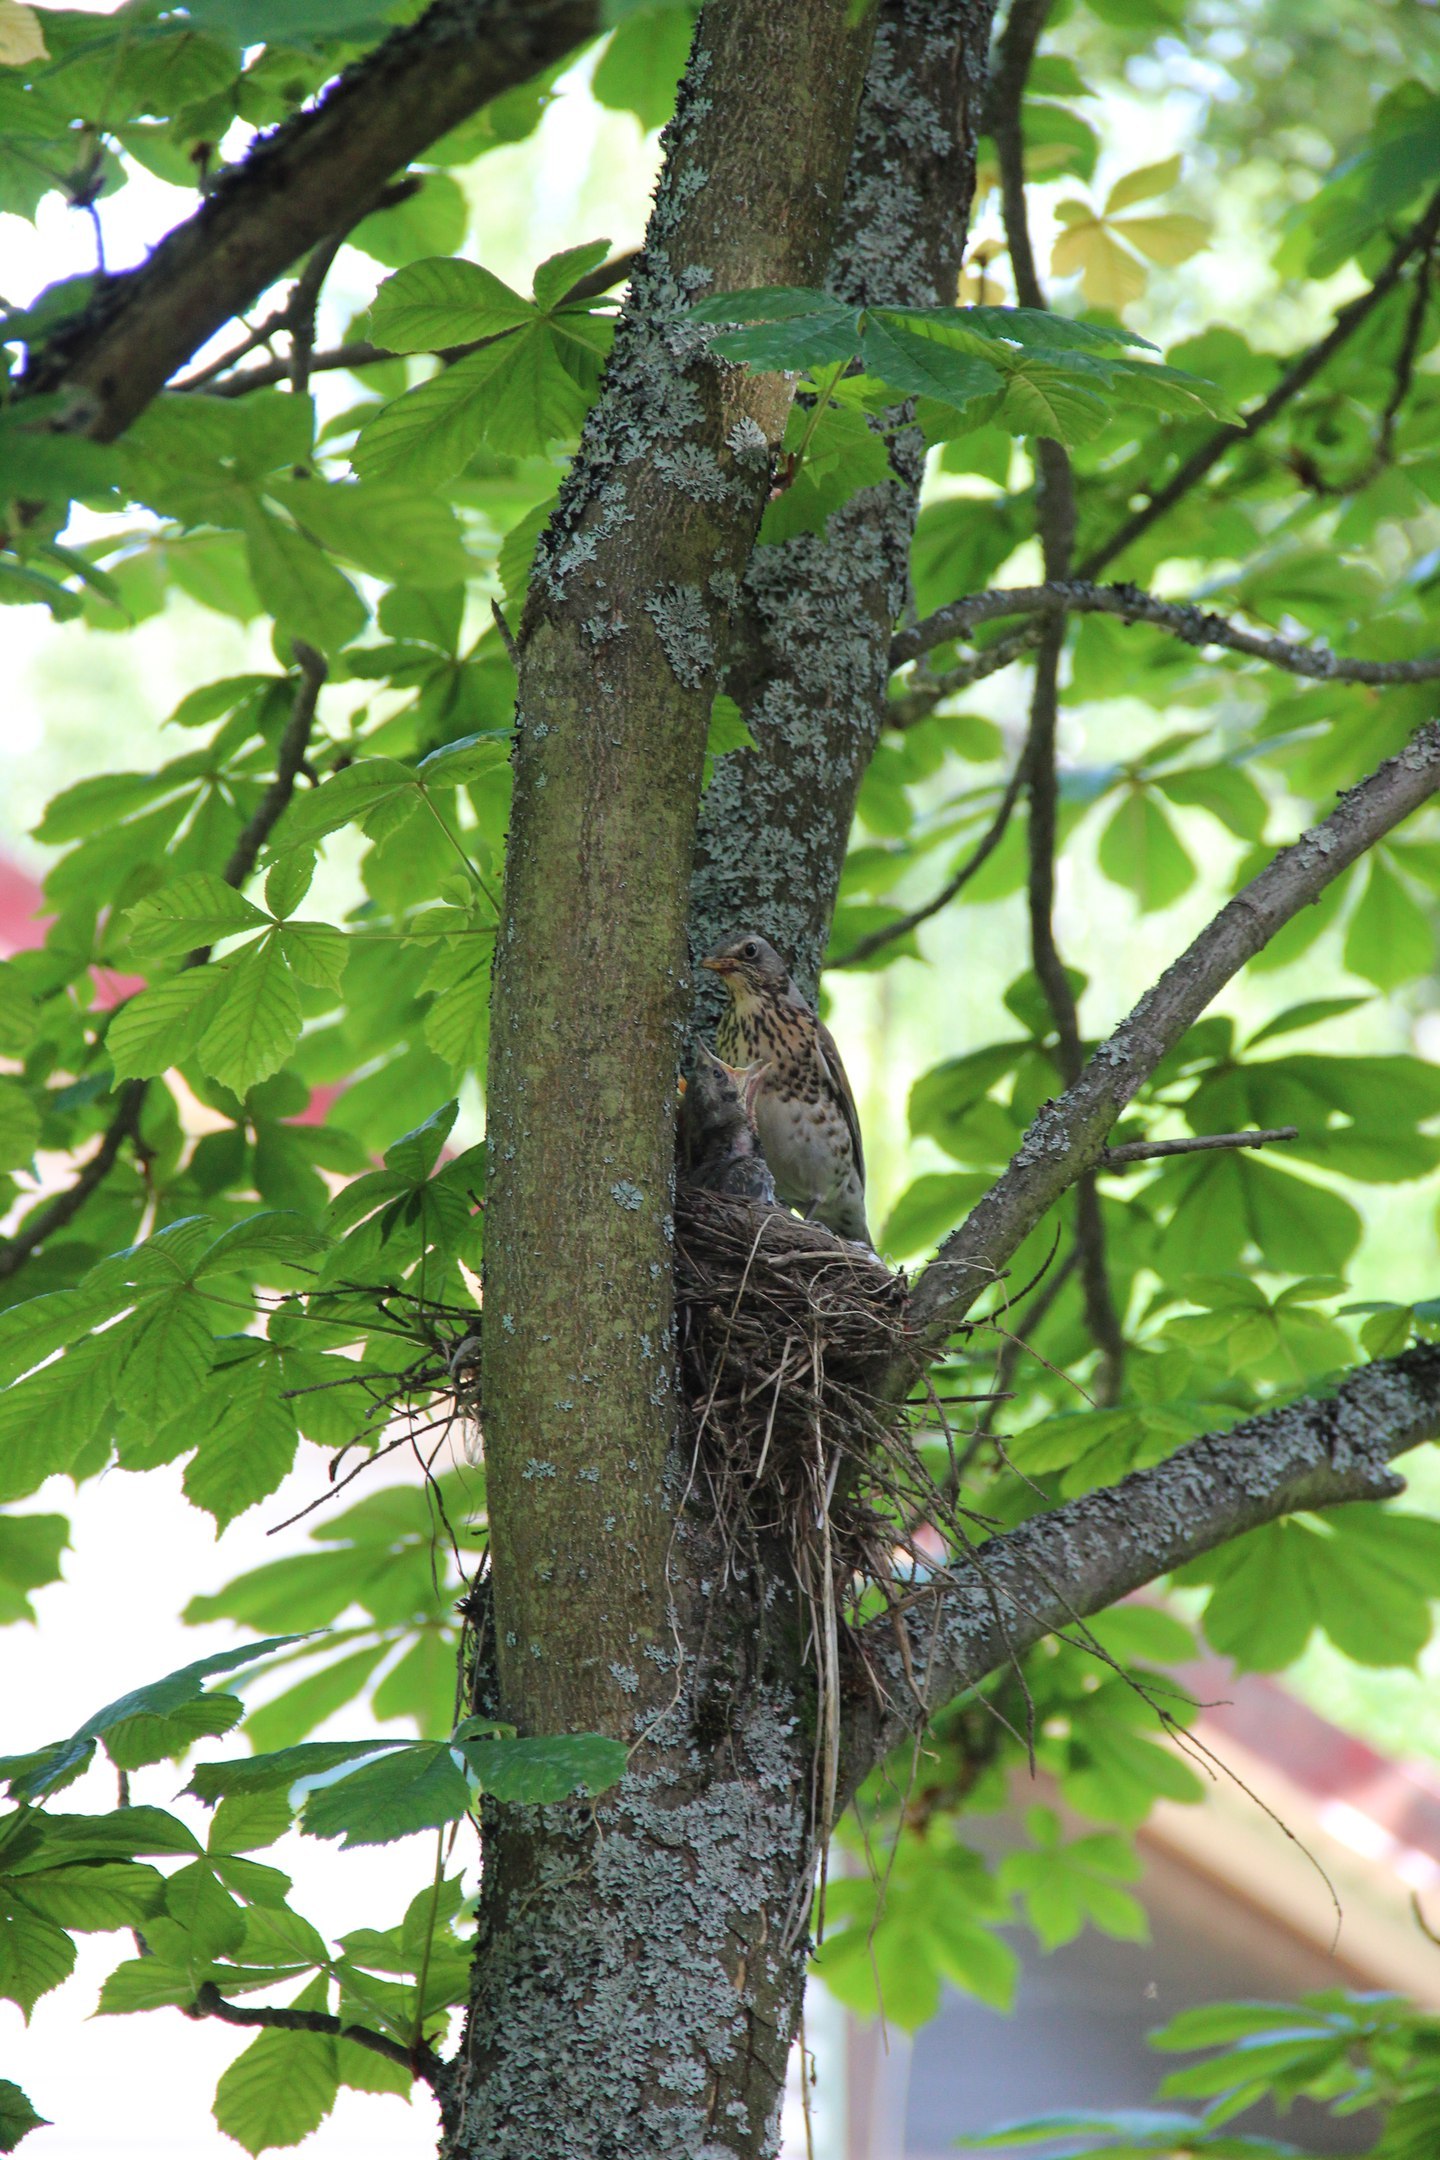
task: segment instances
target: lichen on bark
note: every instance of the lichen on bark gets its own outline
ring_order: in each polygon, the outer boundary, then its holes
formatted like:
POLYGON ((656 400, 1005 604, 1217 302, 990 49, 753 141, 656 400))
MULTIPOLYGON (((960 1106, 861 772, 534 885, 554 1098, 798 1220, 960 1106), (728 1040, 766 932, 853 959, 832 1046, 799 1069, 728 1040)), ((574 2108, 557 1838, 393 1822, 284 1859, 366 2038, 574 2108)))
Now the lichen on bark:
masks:
MULTIPOLYGON (((824 531, 755 549, 746 572, 727 668, 726 688, 740 705, 756 747, 720 757, 702 807, 691 896, 691 948, 697 955, 741 928, 757 927, 785 954, 803 988, 812 995, 818 981, 858 790, 883 726, 890 669, 888 644, 907 597, 908 563, 923 466, 923 442, 903 406, 878 421, 889 448, 894 479, 860 492, 829 518, 824 531)), ((855 135, 827 286, 845 300, 920 307, 954 300, 974 184, 974 153, 993 0, 887 0, 882 8, 855 135)), ((717 991, 707 980, 700 985, 700 1013, 709 1016, 717 991)))

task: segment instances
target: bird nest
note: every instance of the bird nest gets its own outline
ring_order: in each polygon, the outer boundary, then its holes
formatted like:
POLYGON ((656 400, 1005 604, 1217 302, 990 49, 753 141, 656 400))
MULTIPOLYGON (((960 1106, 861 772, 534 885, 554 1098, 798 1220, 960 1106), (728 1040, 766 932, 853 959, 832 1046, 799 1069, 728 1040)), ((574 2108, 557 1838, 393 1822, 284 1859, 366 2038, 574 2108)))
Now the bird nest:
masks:
POLYGON ((875 1586, 886 1592, 926 1560, 914 1542, 951 1512, 913 1444, 909 1420, 885 1384, 910 1340, 907 1282, 862 1248, 776 1207, 681 1185, 676 1213, 676 1280, 682 1381, 692 1427, 694 1488, 706 1488, 717 1521, 749 1549, 777 1538, 791 1551, 803 1594, 847 1610, 875 1586))

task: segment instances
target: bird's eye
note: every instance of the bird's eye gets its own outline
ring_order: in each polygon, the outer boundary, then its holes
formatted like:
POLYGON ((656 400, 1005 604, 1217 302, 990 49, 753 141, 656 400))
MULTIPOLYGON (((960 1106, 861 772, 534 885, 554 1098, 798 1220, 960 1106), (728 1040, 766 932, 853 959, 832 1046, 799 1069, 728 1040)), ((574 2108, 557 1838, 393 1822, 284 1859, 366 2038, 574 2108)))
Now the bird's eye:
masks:
POLYGON ((753 960, 758 957, 759 946, 756 940, 752 939, 746 941, 742 949, 742 959, 753 960))

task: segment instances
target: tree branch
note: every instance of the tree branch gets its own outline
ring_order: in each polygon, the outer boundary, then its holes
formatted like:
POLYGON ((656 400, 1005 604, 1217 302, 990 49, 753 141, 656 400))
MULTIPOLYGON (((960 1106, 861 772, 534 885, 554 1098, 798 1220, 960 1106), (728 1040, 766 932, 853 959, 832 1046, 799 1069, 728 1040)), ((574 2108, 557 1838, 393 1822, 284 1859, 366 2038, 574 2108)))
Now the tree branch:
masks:
POLYGON ((1369 289, 1339 310, 1329 333, 1288 367, 1266 398, 1236 426, 1224 425, 1203 441, 1164 484, 1079 566, 1082 577, 1094 578, 1192 489, 1233 447, 1256 436, 1310 382, 1357 331, 1398 282, 1406 266, 1416 254, 1427 254, 1440 233, 1440 195, 1438 191, 1414 226, 1403 237, 1369 289))
POLYGON ((1020 630, 1006 636, 940 674, 915 678, 900 697, 892 698, 886 712, 886 723, 902 731, 928 717, 940 702, 1024 658, 1039 643, 1043 633, 1043 621, 1035 617, 1020 630))
POLYGON ((69 427, 99 440, 113 439, 148 404, 183 362, 299 258, 347 222, 354 203, 378 191, 414 157, 490 99, 526 81, 603 27, 600 0, 437 0, 418 21, 397 31, 342 75, 317 103, 257 142, 243 160, 223 174, 196 214, 169 233, 138 268, 104 281, 90 306, 33 357, 22 384, 26 393, 62 393, 70 407, 69 427))
MULTIPOLYGON (((1037 654, 1024 765, 1029 797, 1027 892, 1033 967, 1056 1029, 1058 1065, 1067 1087, 1077 1080, 1083 1061, 1078 1006, 1054 934, 1054 868, 1058 836, 1057 733, 1060 701, 1059 672, 1066 633, 1064 616, 1057 611, 1043 621, 1037 654)), ((1022 113, 1024 86, 1054 0, 1014 0, 999 43, 991 93, 991 115, 1001 177, 1002 216, 1018 302, 1034 311, 1049 305, 1035 263, 1026 205, 1022 113)), ((1126 1347, 1106 1264, 1104 1227, 1093 1171, 1079 1178, 1076 1199, 1076 1253, 1087 1327, 1100 1356, 1094 1391, 1102 1405, 1116 1398, 1126 1347)), ((1069 576, 1077 519, 1074 477, 1068 452, 1058 440, 1042 436, 1035 444, 1037 521, 1046 579, 1053 583, 1069 576)))
MULTIPOLYGON (((1100 1160, 1107 1134, 1126 1105, 1225 984, 1295 915, 1347 868, 1440 789, 1440 721, 1429 721, 1417 731, 1405 748, 1341 797, 1335 810, 1278 855, 1223 908, 1095 1052, 1066 1094, 1042 1107, 1014 1158, 964 1224, 947 1239, 917 1285, 911 1308, 919 1352, 957 1323, 1038 1221, 1080 1175, 1100 1160)), ((902 1371, 907 1387, 914 1360, 902 1371)))
MULTIPOLYGON (((306 754, 320 692, 328 673, 325 657, 301 640, 293 639, 292 648, 300 672, 290 716, 277 747, 275 774, 235 843, 221 875, 224 882, 237 890, 253 872, 263 847, 291 799, 306 754)), ((208 959, 209 948, 202 949, 208 959)))
POLYGON ((1311 458, 1292 448, 1289 462, 1302 484, 1313 493, 1333 497, 1355 494, 1372 483, 1392 462, 1396 424, 1412 385, 1432 286, 1434 247, 1433 241, 1421 259, 1394 363, 1391 387, 1376 431, 1371 451, 1363 466, 1340 480, 1327 479, 1311 458))
MULTIPOLYGON (((800 534, 752 552, 729 629, 724 689, 741 707, 754 746, 719 758, 701 805, 692 891, 692 951, 753 923, 784 952, 800 985, 812 991, 819 978, 859 788, 883 728, 890 724, 888 644, 906 595, 925 448, 909 401, 871 419, 886 441, 892 478, 858 492, 826 518, 822 532, 800 534)), ((850 305, 933 306, 953 301, 962 260, 974 182, 975 119, 982 93, 994 0, 882 0, 825 288, 850 305)), ((707 1001, 718 983, 706 976, 697 994, 696 1022, 719 1011, 707 1001)))
POLYGON ((876 1617, 861 1632, 868 1662, 888 1683, 884 1709, 857 1707, 849 1735, 848 1790, 899 1741, 920 1727, 935 1709, 1042 1639, 1238 1536, 1291 1513, 1389 1497, 1404 1487, 1387 1463, 1440 1433, 1440 1346, 1425 1344, 1352 1372, 1331 1398, 1306 1398, 1190 1442, 1161 1464, 1032 1518, 954 1562, 964 1572, 912 1606, 903 1623, 910 1641, 902 1655, 891 1616, 876 1617))
POLYGON ((977 874, 1002 840, 1025 782, 1026 760, 1023 751, 988 827, 962 865, 934 897, 906 915, 862 937, 847 953, 826 962, 826 971, 858 966, 873 954, 905 936, 947 906, 977 874))
POLYGON ((397 2063, 425 2081, 439 2097, 449 2094, 450 2068, 422 2041, 411 2047, 370 2028, 343 2022, 334 2014, 290 2008, 236 2005, 221 1996, 214 1982, 202 1984, 193 2007, 185 2014, 200 2018, 212 2018, 239 2027, 257 2027, 343 2037, 368 2050, 397 2063))
POLYGON ((1002 588, 961 598, 895 635, 891 648, 891 664, 897 667, 935 646, 966 635, 980 623, 1013 615, 1106 614, 1128 622, 1146 622, 1195 647, 1219 646, 1310 679, 1382 686, 1440 679, 1440 653, 1402 661, 1374 661, 1337 656, 1325 646, 1301 644, 1245 630, 1224 617, 1192 605, 1165 601, 1130 584, 1098 585, 1085 580, 1058 578, 1037 586, 1002 588))
POLYGON ((1298 1127, 1289 1126, 1224 1133, 1187 1136, 1167 1140, 1133 1142, 1102 1150, 1100 1166, 1107 1170, 1122 1168, 1141 1161, 1222 1149, 1251 1149, 1289 1141, 1298 1137, 1298 1127))
MULTIPOLYGON (((235 843, 222 874, 224 882, 238 890, 252 872, 265 843, 289 801, 302 766, 327 665, 322 656, 297 639, 292 643, 300 674, 290 716, 277 749, 275 775, 235 843)), ((117 1106, 95 1152, 68 1187, 29 1219, 12 1237, 0 1244, 0 1281, 9 1280, 44 1243, 69 1224, 114 1168, 124 1146, 138 1135, 149 1082, 130 1079, 119 1090, 117 1106)), ((185 967, 203 964, 211 948, 203 947, 186 957, 185 967)))

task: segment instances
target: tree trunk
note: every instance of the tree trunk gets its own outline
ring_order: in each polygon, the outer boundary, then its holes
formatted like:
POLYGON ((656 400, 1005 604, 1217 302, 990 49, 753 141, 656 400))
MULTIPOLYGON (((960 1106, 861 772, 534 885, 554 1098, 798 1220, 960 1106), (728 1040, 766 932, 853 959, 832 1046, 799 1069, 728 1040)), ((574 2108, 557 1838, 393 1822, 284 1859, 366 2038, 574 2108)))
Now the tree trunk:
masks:
POLYGON ((761 515, 791 396, 789 380, 716 367, 685 317, 696 294, 757 284, 817 284, 825 275, 875 17, 848 0, 714 0, 702 12, 648 236, 601 396, 538 561, 522 633, 515 796, 492 1020, 483 1399, 493 1543, 495 1706, 523 1730, 601 1729, 636 1743, 631 1773, 597 1809, 490 1809, 471 2011, 446 2126, 450 2153, 499 2160, 609 2154, 636 2160, 770 2153, 803 1974, 811 1838, 810 1743, 801 1727, 798 1636, 773 1570, 759 1566, 721 1591, 708 1535, 683 1519, 672 1321, 674 1076, 690 988, 684 959, 689 873, 715 664, 761 515))
MULTIPOLYGON (((879 738, 887 704, 892 630, 907 598, 908 566, 923 464, 923 441, 903 406, 884 417, 894 480, 859 492, 827 521, 826 530, 755 550, 745 577, 725 687, 740 704, 756 747, 721 758, 702 806, 692 889, 692 950, 703 953, 722 935, 754 925, 783 952, 809 994, 818 982, 858 790, 879 738)), ((965 248, 993 0, 888 0, 881 9, 827 286, 849 302, 921 307, 952 303, 965 248)), ((724 995, 707 977, 707 997, 724 995)))

